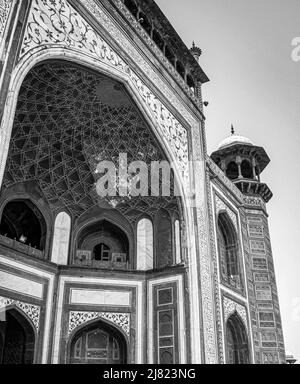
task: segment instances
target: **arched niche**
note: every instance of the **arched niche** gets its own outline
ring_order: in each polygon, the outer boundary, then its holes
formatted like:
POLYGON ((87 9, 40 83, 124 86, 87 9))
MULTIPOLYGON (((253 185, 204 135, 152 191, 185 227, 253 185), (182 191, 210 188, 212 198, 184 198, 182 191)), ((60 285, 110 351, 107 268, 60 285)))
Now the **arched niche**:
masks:
POLYGON ((227 364, 250 364, 250 358, 249 343, 246 328, 242 320, 236 312, 231 315, 227 321, 226 326, 226 346, 227 364))
POLYGON ((34 329, 30 322, 25 317, 20 311, 15 308, 8 308, 5 314, 5 321, 0 322, 0 365, 29 365, 34 363, 35 355, 35 347, 36 337, 34 329))
POLYGON ((226 172, 227 177, 231 180, 235 180, 239 178, 239 171, 237 163, 234 161, 232 161, 227 165, 226 172))
POLYGON ((227 212, 220 212, 218 216, 217 225, 218 248, 219 254, 219 259, 220 269, 222 281, 236 288, 242 289, 242 283, 240 263, 239 256, 239 246, 237 234, 234 225, 231 220, 227 212))
POLYGON ((249 160, 243 160, 241 164, 241 171, 243 178, 248 179, 253 179, 254 177, 253 172, 253 168, 249 160))
POLYGON ((69 214, 65 212, 60 212, 57 216, 55 220, 54 229, 53 243, 52 248, 52 254, 51 261, 56 264, 61 265, 67 265, 69 256, 69 245, 71 229, 71 218, 69 214))
POLYGON ((130 247, 128 237, 121 227, 108 220, 104 219, 102 220, 98 220, 84 226, 79 232, 77 236, 74 264, 80 266, 89 266, 107 269, 128 269, 130 262, 130 247))
POLYGON ((180 264, 182 261, 182 248, 181 243, 182 245, 181 237, 181 233, 180 222, 178 218, 177 217, 174 223, 174 228, 175 244, 175 248, 176 264, 180 264))
POLYGON ((120 364, 127 364, 127 357, 128 353, 126 340, 123 334, 115 327, 101 320, 98 320, 87 325, 76 332, 69 342, 68 353, 68 362, 71 364, 107 364, 111 365, 120 364))
POLYGON ((0 235, 15 241, 20 244, 22 244, 31 248, 34 256, 33 248, 41 252, 45 253, 47 240, 47 226, 45 218, 36 205, 29 199, 23 198, 25 199, 16 198, 5 203, 2 210, 0 228, 0 235))
POLYGON ((147 218, 143 218, 138 222, 137 229, 137 270, 142 270, 146 271, 148 270, 152 270, 154 266, 154 248, 153 229, 153 225, 151 220, 147 218))

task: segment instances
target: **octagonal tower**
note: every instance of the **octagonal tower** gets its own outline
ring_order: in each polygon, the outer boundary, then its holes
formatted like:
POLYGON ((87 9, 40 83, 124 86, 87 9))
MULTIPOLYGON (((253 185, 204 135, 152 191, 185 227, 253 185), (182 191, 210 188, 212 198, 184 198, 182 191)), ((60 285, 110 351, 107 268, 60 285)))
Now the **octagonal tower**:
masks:
POLYGON ((270 159, 264 148, 255 145, 252 141, 245 137, 236 134, 232 125, 231 135, 221 142, 217 151, 216 151, 211 155, 212 159, 223 171, 227 176, 240 190, 243 194, 251 196, 261 196, 265 202, 269 202, 273 195, 272 191, 270 189, 265 183, 261 182, 261 175, 270 162, 270 159))

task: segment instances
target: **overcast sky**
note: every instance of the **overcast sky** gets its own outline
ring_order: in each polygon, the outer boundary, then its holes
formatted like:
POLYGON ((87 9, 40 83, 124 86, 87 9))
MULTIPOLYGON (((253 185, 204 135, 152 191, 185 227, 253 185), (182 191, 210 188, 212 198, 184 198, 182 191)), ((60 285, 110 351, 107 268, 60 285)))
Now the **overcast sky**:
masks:
POLYGON ((256 144, 264 147, 271 158, 271 163, 262 175, 262 180, 267 183, 274 193, 274 197, 268 205, 271 235, 287 353, 288 351, 300 359, 300 254, 298 246, 300 239, 300 208, 299 204, 300 186, 299 178, 300 160, 300 62, 292 61, 292 40, 296 37, 300 37, 300 0, 156 0, 186 44, 190 47, 193 40, 203 51, 201 65, 211 81, 203 87, 204 99, 211 103, 206 109, 208 149, 210 154, 224 138, 229 135, 231 123, 235 126, 237 133, 248 137, 256 144))

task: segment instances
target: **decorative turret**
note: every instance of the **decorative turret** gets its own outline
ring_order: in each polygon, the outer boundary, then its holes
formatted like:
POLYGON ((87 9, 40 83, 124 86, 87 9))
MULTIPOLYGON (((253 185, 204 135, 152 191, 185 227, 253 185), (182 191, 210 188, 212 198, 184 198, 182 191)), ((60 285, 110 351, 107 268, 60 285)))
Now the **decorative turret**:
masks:
POLYGON ((192 48, 190 50, 191 53, 194 57, 199 64, 200 55, 201 56, 202 54, 202 50, 194 44, 196 43, 194 42, 193 41, 192 48))
POLYGON ((232 182, 246 195, 254 196, 259 194, 267 203, 273 196, 273 194, 267 185, 261 182, 261 174, 270 162, 270 160, 264 148, 255 146, 253 142, 247 138, 236 134, 233 125, 231 128, 231 136, 222 141, 217 151, 214 152, 211 156, 212 160, 218 165, 232 182))

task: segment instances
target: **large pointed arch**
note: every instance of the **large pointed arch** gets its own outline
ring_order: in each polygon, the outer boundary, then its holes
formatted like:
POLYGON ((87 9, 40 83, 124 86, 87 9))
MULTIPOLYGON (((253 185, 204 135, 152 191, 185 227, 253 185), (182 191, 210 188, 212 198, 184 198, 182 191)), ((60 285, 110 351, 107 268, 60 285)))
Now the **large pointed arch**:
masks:
POLYGON ((235 311, 228 319, 226 325, 226 346, 227 364, 250 364, 250 354, 249 341, 246 328, 239 314, 235 311))
MULTIPOLYGON (((167 138, 163 135, 159 125, 150 111, 141 100, 141 96, 134 84, 130 82, 127 75, 115 69, 80 51, 75 49, 49 44, 45 50, 44 46, 31 50, 27 55, 23 56, 17 66, 12 73, 7 102, 2 122, 3 132, 0 155, 0 183, 2 179, 10 141, 13 117, 15 113, 18 93, 22 83, 27 73, 37 64, 45 60, 52 59, 63 59, 78 63, 100 71, 116 78, 123 82, 131 93, 133 98, 143 113, 156 135, 161 141, 164 149, 167 154, 170 161, 175 164, 174 173, 177 180, 180 193, 183 198, 183 207, 182 211, 186 228, 185 233, 187 237, 195 239, 195 235, 193 214, 189 204, 189 196, 190 180, 185 179, 176 161, 176 156, 170 149, 167 138)), ((189 269, 189 283, 195 294, 193 297, 191 305, 191 320, 192 324, 197 324, 200 316, 199 297, 198 298, 199 286, 199 281, 196 268, 189 269)), ((192 326, 191 341, 196 352, 194 362, 199 362, 202 360, 200 350, 200 330, 196 327, 192 326)), ((192 265, 198 263, 198 259, 195 242, 194 241, 187 254, 187 261, 192 265)), ((210 293, 208 293, 207 300, 204 300, 205 306, 211 308, 210 293)), ((205 338, 209 337, 211 327, 207 327, 205 334, 205 338)), ((211 361, 215 361, 215 351, 210 356, 211 361)), ((210 292, 209 283, 207 287, 210 292)), ((190 170, 194 167, 190 165, 190 170)))
POLYGON ((238 236, 234 225, 231 219, 226 211, 221 211, 218 216, 217 225, 217 232, 218 246, 219 258, 220 270, 221 278, 224 283, 228 284, 233 287, 240 289, 242 288, 242 277, 239 252, 239 245, 238 236))
POLYGON ((34 326, 30 319, 15 305, 10 305, 5 308, 5 321, 0 322, 0 331, 2 344, 0 342, 0 359, 1 357, 0 365, 29 365, 35 363, 36 355, 36 331, 34 326))
POLYGON ((129 359, 128 352, 129 354, 128 341, 127 337, 121 329, 114 324, 101 318, 99 318, 88 322, 74 330, 69 339, 67 350, 67 362, 71 364, 126 364, 129 359))

